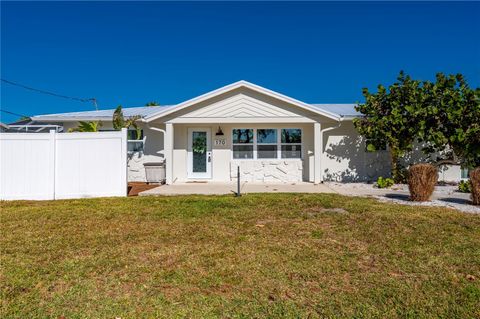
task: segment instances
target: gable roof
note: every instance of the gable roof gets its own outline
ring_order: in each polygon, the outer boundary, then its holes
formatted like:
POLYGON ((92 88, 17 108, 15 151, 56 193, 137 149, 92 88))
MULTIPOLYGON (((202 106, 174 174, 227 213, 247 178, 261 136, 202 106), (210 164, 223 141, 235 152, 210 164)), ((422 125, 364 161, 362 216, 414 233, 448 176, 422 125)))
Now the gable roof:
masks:
POLYGON ((222 94, 241 88, 246 88, 291 104, 303 109, 319 114, 334 120, 338 120, 341 118, 336 114, 331 112, 300 101, 279 93, 242 80, 209 92, 179 104, 175 107, 161 113, 156 114, 154 113, 144 118, 144 122, 149 122, 172 113, 185 109, 203 101, 207 100, 222 94))
MULTIPOLYGON (((351 119, 362 115, 355 110, 356 104, 309 104, 245 81, 239 81, 191 99, 176 105, 129 107, 122 109, 125 117, 140 116, 144 122, 149 122, 172 113, 189 107, 206 100, 233 90, 244 87, 289 103, 301 108, 335 120, 344 119, 351 119)), ((59 113, 32 116, 31 119, 38 122, 47 122, 55 121, 59 122, 78 121, 111 121, 115 109, 107 109, 105 110, 59 113)))

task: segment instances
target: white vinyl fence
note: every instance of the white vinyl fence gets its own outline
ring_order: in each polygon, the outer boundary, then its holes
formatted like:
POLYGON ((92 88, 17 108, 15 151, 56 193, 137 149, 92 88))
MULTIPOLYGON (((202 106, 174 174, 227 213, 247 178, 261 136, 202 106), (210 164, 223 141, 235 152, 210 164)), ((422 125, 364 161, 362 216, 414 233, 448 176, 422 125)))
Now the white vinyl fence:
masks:
POLYGON ((49 133, 0 133, 0 199, 4 200, 21 199, 31 199, 35 200, 114 196, 127 196, 127 132, 125 128, 123 131, 107 132, 77 133, 57 133, 53 130, 49 133))

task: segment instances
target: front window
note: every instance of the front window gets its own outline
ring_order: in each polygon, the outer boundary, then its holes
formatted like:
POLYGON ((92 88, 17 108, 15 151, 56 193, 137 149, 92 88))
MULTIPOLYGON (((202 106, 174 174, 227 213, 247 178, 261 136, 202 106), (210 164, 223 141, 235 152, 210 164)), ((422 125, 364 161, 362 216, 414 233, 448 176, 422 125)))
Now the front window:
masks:
POLYGON ((277 129, 257 129, 257 158, 262 159, 275 159, 278 157, 277 150, 277 129))
POLYGON ((302 159, 302 129, 279 129, 263 128, 261 129, 232 129, 232 145, 233 159, 302 159))
POLYGON ((253 149, 254 149, 253 129, 235 129, 232 131, 233 141, 233 159, 253 159, 254 155, 253 149))
POLYGON ((281 136, 281 158, 301 158, 302 147, 301 142, 302 144, 302 131, 299 129, 282 129, 281 136))

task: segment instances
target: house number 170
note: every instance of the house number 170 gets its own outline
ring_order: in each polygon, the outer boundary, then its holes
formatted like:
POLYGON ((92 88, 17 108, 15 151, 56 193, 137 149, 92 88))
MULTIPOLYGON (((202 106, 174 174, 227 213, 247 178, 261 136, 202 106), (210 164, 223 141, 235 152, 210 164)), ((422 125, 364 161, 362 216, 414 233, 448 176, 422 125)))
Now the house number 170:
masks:
POLYGON ((218 139, 214 140, 214 145, 217 146, 225 146, 226 144, 226 140, 224 139, 218 139))

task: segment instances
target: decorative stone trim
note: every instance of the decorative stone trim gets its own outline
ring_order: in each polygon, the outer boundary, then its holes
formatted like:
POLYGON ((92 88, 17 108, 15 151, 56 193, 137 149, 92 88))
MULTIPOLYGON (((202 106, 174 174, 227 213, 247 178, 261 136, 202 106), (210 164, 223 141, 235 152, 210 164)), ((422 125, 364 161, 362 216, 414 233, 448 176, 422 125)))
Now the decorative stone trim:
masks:
POLYGON ((254 182, 301 182, 303 179, 303 160, 253 160, 249 161, 232 161, 230 167, 230 178, 235 181, 237 177, 237 167, 240 166, 240 177, 241 181, 254 182))

